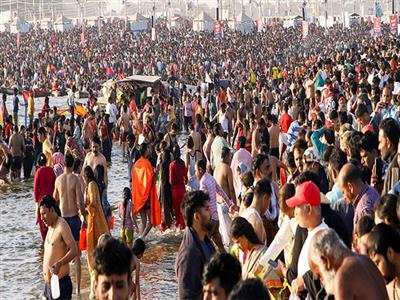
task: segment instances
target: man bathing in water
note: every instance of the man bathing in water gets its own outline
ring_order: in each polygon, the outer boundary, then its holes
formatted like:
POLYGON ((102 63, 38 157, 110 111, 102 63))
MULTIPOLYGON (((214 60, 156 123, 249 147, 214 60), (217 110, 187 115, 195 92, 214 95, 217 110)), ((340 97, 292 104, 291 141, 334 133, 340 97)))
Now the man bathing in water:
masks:
MULTIPOLYGON (((53 196, 58 203, 62 216, 68 224, 71 230, 73 237, 77 244, 77 249, 79 243, 81 224, 81 220, 78 214, 80 210, 85 225, 85 208, 80 180, 73 172, 74 159, 72 155, 66 154, 65 161, 64 173, 57 178, 55 182, 55 187, 53 196)), ((80 292, 81 262, 79 250, 75 261, 76 267, 77 281, 76 290, 78 296, 80 292)))
POLYGON ((50 280, 51 281, 52 274, 59 275, 60 295, 59 299, 71 299, 72 293, 72 283, 69 274, 69 264, 78 254, 77 246, 75 242, 69 226, 65 220, 60 217, 61 213, 53 197, 47 195, 42 198, 40 204, 40 215, 43 221, 48 228, 47 235, 44 244, 43 269, 43 274, 45 282, 45 287, 44 294, 42 299, 52 300, 50 280))
POLYGON ((107 162, 105 156, 100 152, 101 142, 99 137, 95 136, 92 141, 91 146, 91 151, 87 153, 84 162, 82 169, 82 173, 86 166, 90 166, 93 170, 95 170, 97 165, 103 165, 104 169, 104 181, 107 187, 108 183, 107 164, 107 162))

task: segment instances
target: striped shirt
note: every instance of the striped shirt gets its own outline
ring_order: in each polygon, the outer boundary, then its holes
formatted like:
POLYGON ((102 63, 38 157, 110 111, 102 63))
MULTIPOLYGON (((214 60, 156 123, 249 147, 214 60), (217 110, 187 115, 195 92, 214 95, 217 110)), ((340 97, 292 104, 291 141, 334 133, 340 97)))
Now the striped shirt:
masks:
POLYGON ((365 183, 363 187, 362 187, 360 192, 356 197, 353 203, 353 205, 355 210, 353 222, 354 226, 353 228, 355 229, 359 219, 363 216, 368 214, 373 216, 374 214, 375 209, 374 209, 376 201, 378 200, 380 196, 376 189, 366 184, 365 183))
POLYGON ((300 130, 304 127, 300 125, 297 120, 292 122, 287 133, 287 145, 289 149, 298 139, 300 130))
POLYGON ((200 180, 200 190, 201 190, 208 193, 210 199, 210 203, 209 205, 212 216, 212 220, 218 220, 217 203, 216 196, 217 194, 223 198, 228 207, 229 207, 233 204, 232 202, 221 187, 216 181, 210 174, 206 172, 202 177, 200 180))

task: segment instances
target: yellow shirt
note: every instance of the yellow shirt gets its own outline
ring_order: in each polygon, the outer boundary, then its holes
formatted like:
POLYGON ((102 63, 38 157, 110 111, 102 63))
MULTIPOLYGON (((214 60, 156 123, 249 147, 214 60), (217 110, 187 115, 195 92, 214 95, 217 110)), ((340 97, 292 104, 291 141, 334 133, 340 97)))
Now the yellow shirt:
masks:
POLYGON ((42 152, 46 157, 47 161, 46 166, 52 166, 52 147, 50 142, 47 138, 43 143, 42 148, 42 152))
POLYGON ((31 95, 28 99, 28 115, 33 115, 34 113, 34 101, 32 96, 31 95))

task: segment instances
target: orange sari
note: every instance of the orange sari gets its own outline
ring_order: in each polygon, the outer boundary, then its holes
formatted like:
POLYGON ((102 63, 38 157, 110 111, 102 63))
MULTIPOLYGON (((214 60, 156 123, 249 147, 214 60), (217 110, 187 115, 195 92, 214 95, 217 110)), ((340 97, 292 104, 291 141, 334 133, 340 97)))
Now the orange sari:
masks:
POLYGON ((137 160, 132 169, 132 196, 134 204, 134 213, 136 214, 144 208, 149 198, 150 200, 151 225, 156 226, 161 225, 161 211, 160 204, 158 200, 155 183, 153 179, 154 177, 154 173, 153 168, 150 162, 145 158, 142 157, 138 160, 137 160))

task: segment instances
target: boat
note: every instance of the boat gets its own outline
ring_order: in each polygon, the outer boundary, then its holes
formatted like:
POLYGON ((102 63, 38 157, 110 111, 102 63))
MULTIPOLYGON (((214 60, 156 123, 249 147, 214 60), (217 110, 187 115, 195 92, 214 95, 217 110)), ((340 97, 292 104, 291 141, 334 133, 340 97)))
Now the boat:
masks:
MULTIPOLYGON (((38 88, 33 90, 34 94, 34 97, 44 97, 49 96, 52 94, 48 91, 43 89, 38 88)), ((12 88, 0 87, 0 93, 10 95, 14 95, 14 88, 12 88)), ((23 91, 19 89, 18 92, 19 96, 20 94, 21 96, 23 91)))

